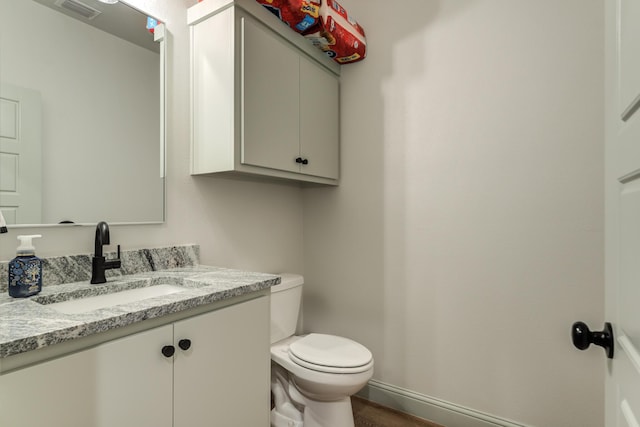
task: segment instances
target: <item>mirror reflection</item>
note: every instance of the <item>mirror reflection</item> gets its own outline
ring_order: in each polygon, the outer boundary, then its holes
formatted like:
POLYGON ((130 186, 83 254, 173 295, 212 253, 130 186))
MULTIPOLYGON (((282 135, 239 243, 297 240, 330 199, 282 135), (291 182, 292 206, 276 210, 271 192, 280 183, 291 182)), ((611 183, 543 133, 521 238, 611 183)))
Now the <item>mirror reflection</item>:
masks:
POLYGON ((0 206, 8 225, 76 223, 94 224, 101 220, 111 223, 163 222, 164 211, 163 146, 161 142, 161 58, 159 44, 147 28, 147 16, 123 3, 106 4, 96 0, 1 0, 0 5, 0 206))

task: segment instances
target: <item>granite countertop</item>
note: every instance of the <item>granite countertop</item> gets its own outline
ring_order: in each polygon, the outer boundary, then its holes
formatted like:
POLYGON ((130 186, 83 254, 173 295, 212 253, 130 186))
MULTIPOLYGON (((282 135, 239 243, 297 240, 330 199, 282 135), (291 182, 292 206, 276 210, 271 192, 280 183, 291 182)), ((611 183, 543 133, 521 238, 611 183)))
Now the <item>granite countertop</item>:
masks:
POLYGON ((7 357, 140 322, 226 299, 262 290, 279 283, 280 277, 275 275, 196 265, 185 267, 145 272, 111 278, 105 284, 92 285, 85 281, 44 287, 39 295, 23 299, 14 299, 5 294, 0 297, 0 358, 7 357), (104 294, 141 287, 152 286, 159 284, 179 285, 186 289, 180 292, 77 314, 64 314, 47 305, 60 301, 104 294))

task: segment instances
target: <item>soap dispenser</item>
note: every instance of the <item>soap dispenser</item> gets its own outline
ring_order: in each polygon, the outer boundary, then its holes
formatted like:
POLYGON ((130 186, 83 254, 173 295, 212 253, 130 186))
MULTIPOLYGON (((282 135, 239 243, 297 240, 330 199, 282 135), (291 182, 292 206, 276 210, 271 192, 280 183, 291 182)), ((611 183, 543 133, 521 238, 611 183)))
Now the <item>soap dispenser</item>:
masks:
POLYGON ((16 237, 21 241, 20 245, 17 249, 17 255, 9 264, 9 276, 8 291, 10 296, 15 297, 26 297, 34 295, 40 292, 42 288, 42 260, 35 256, 35 249, 32 243, 32 239, 43 237, 40 235, 20 235, 16 237))

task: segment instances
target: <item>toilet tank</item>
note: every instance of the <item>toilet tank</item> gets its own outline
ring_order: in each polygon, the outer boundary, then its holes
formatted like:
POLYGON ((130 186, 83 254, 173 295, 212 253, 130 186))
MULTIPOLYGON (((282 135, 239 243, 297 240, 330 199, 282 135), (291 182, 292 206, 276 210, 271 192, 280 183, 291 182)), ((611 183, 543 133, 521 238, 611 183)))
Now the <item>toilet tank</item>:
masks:
POLYGON ((302 294, 303 276, 295 274, 281 274, 281 283, 271 287, 271 344, 277 342, 294 335, 297 326, 301 303, 302 294))

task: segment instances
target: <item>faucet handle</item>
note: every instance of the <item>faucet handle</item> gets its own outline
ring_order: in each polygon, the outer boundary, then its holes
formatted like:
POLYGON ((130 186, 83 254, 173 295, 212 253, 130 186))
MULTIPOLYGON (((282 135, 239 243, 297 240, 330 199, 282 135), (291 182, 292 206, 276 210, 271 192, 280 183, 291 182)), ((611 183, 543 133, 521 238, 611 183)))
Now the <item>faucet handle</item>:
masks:
POLYGON ((117 269, 121 268, 122 263, 120 257, 120 245, 117 245, 117 255, 115 259, 113 259, 105 260, 103 266, 104 269, 117 269))

